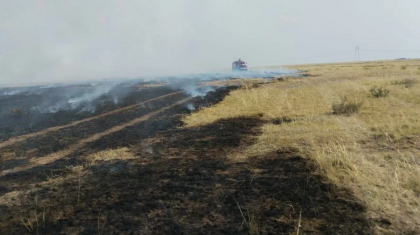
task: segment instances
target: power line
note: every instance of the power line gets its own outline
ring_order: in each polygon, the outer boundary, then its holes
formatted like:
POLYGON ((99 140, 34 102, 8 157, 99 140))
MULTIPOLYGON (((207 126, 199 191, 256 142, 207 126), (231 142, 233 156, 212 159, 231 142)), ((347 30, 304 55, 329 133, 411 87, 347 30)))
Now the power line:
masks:
MULTIPOLYGON (((367 52, 405 52, 416 53, 420 53, 420 51, 407 51, 389 50, 373 50, 375 49, 369 50, 370 49, 364 50, 360 49, 360 46, 356 46, 354 54, 354 61, 360 61, 360 51, 367 52)), ((349 51, 344 51, 340 52, 337 52, 337 53, 321 55, 315 56, 298 58, 294 58, 283 60, 283 62, 293 61, 298 60, 303 60, 317 58, 333 56, 338 55, 347 54, 347 55, 352 52, 349 51)))
POLYGON ((405 52, 416 53, 420 53, 420 51, 405 51, 389 50, 361 50, 361 51, 376 52, 405 52))
POLYGON ((348 54, 349 52, 347 51, 345 52, 341 52, 332 54, 324 55, 315 56, 302 58, 298 58, 288 59, 288 61, 295 60, 299 60, 310 59, 315 58, 326 57, 331 56, 344 54, 348 54))

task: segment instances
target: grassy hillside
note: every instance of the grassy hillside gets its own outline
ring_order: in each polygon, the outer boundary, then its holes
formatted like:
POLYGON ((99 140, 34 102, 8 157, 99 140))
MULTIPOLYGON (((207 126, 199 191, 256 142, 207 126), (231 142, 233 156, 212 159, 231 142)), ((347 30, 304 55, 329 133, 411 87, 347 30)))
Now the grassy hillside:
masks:
MULTIPOLYGON (((303 70, 311 76, 299 78, 286 78, 282 81, 275 81, 255 88, 245 85, 242 89, 234 91, 222 102, 209 108, 204 109, 184 118, 184 123, 189 127, 207 125, 220 119, 244 116, 260 116, 267 121, 262 128, 262 133, 255 144, 249 146, 241 152, 232 152, 228 157, 233 161, 246 161, 249 157, 287 148, 297 149, 312 161, 319 173, 332 183, 351 189, 358 198, 366 204, 371 219, 393 227, 398 230, 403 229, 420 231, 420 76, 420 60, 403 60, 399 61, 385 61, 287 66, 292 69, 303 70)), ((386 226, 377 226, 377 233, 387 232, 386 226)))

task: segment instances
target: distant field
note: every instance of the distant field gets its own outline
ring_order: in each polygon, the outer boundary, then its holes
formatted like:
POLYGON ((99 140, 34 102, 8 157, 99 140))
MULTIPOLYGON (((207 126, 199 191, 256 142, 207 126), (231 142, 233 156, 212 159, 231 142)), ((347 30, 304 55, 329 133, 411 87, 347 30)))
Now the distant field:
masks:
POLYGON ((231 92, 222 102, 185 117, 183 122, 189 127, 205 125, 223 119, 244 116, 259 116, 269 121, 262 126, 262 132, 257 141, 240 152, 229 153, 229 158, 234 161, 246 161, 249 157, 290 148, 296 149, 310 160, 319 173, 335 185, 348 188, 367 207, 369 219, 375 223, 375 231, 379 234, 406 231, 420 231, 420 60, 399 60, 327 64, 322 64, 287 66, 287 68, 301 70, 310 76, 299 78, 290 78, 262 85, 256 88, 245 85, 242 89, 231 92))

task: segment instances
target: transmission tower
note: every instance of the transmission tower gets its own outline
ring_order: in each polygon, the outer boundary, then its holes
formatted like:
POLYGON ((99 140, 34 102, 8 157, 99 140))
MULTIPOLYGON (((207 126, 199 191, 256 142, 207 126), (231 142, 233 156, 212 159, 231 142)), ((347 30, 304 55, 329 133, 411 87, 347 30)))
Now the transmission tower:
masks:
POLYGON ((360 61, 360 47, 358 46, 356 46, 355 50, 354 61, 360 61))

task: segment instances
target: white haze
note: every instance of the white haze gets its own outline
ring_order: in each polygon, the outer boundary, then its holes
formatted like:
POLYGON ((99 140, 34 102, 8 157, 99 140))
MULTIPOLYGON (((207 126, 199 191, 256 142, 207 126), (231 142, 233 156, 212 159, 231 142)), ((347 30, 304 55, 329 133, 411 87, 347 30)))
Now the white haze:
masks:
MULTIPOLYGON (((156 76, 205 73, 228 69, 233 59, 243 58, 250 66, 259 66, 300 63, 348 61, 353 60, 353 49, 357 45, 364 49, 407 51, 420 51, 419 40, 420 2, 416 0, 397 1, 393 0, 342 0, 299 1, 293 0, 276 1, 234 0, 90 0, 2 0, 0 4, 0 84, 22 84, 65 81, 76 81, 102 79, 133 78, 156 76)), ((378 53, 361 51, 361 60, 388 59, 403 57, 420 57, 420 52, 402 52, 378 53)))
MULTIPOLYGON (((209 92, 214 90, 216 86, 204 85, 201 82, 208 81, 225 80, 237 78, 264 78, 268 81, 286 73, 290 76, 301 76, 290 70, 253 70, 245 72, 226 71, 215 73, 207 73, 193 74, 178 76, 162 76, 143 79, 122 79, 118 80, 89 82, 85 81, 79 82, 55 83, 39 86, 24 86, 0 88, 0 99, 19 100, 23 97, 36 96, 43 98, 40 100, 38 99, 36 104, 33 104, 29 110, 40 113, 54 113, 63 110, 72 110, 77 109, 83 111, 95 112, 98 102, 106 102, 110 101, 118 105, 126 96, 135 91, 141 92, 137 87, 142 83, 147 82, 164 83, 174 90, 180 90, 189 95, 195 97, 199 96, 203 97, 209 92)), ((13 108, 16 103, 11 102, 9 108, 13 108)), ((191 111, 192 109, 188 106, 191 111)))

